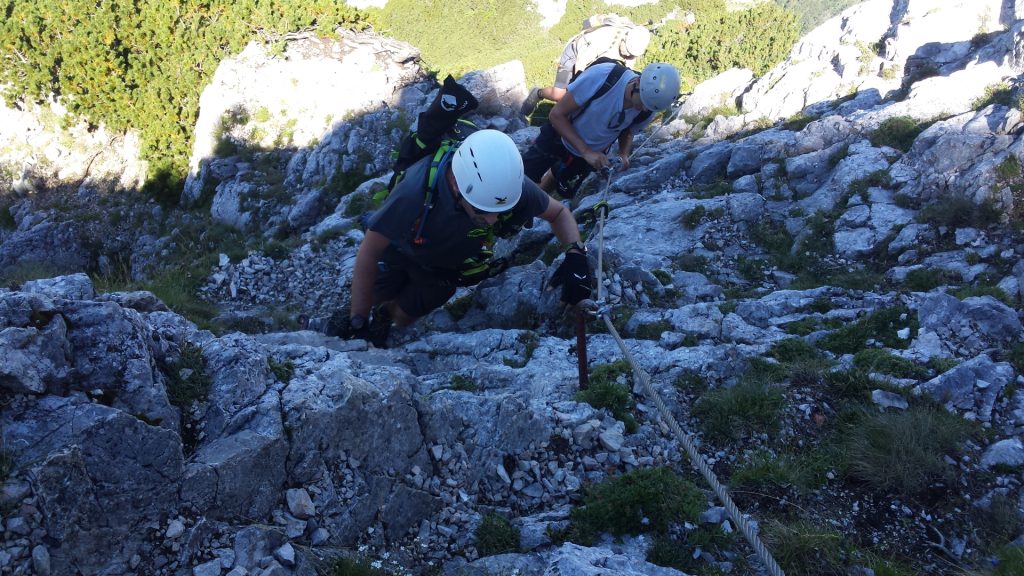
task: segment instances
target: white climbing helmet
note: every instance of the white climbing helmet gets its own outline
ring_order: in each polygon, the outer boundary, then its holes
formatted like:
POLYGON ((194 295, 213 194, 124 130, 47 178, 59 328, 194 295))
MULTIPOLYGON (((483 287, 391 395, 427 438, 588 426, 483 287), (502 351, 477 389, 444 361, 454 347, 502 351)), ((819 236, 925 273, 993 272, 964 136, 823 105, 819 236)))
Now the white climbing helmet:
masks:
POLYGON ((467 137, 456 150, 451 162, 452 171, 461 194, 466 201, 477 209, 488 212, 503 212, 512 208, 520 199, 524 174, 523 162, 517 147, 509 136, 497 130, 485 129, 476 132, 467 137))
POLYGON ((620 49, 622 56, 629 58, 637 58, 643 55, 649 44, 651 36, 649 30, 643 26, 632 26, 627 32, 621 44, 620 49))
POLYGON ((668 109, 680 94, 680 77, 678 72, 672 65, 665 63, 653 63, 646 66, 640 76, 640 95, 643 106, 654 113, 668 109))

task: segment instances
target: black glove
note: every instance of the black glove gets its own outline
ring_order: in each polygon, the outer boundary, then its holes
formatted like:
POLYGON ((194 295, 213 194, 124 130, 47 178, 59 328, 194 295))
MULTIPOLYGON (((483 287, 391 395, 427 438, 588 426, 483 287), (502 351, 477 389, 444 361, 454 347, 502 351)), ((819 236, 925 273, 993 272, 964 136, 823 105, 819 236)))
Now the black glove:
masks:
POLYGON ((592 283, 589 264, 586 254, 573 250, 566 253, 562 264, 556 269, 549 282, 549 287, 562 286, 561 300, 570 305, 575 305, 582 300, 591 297, 592 283))

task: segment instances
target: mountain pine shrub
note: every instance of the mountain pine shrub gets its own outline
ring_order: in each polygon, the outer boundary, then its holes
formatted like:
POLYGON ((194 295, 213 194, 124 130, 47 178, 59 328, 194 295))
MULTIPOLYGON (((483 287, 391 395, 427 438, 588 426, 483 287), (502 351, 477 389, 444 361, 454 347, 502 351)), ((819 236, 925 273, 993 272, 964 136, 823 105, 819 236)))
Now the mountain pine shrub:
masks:
POLYGON ((918 121, 909 116, 897 116, 884 121, 868 136, 872 145, 877 147, 888 146, 905 152, 909 151, 915 139, 925 129, 918 121))
POLYGON ((336 26, 359 27, 367 25, 367 15, 334 0, 200 0, 186 2, 182 0, 69 0, 61 2, 38 2, 34 0, 8 0, 5 19, 0 20, 0 84, 5 86, 0 95, 8 104, 31 101, 41 102, 55 94, 73 115, 118 131, 133 129, 140 131, 143 157, 152 162, 146 191, 168 206, 176 204, 191 150, 193 129, 198 112, 199 95, 223 58, 239 52, 250 39, 278 39, 284 33, 313 27, 330 34, 336 26))
POLYGON ((484 516, 475 533, 477 550, 481 556, 488 556, 518 551, 520 544, 520 535, 519 530, 512 526, 509 520, 503 516, 492 513, 484 516))

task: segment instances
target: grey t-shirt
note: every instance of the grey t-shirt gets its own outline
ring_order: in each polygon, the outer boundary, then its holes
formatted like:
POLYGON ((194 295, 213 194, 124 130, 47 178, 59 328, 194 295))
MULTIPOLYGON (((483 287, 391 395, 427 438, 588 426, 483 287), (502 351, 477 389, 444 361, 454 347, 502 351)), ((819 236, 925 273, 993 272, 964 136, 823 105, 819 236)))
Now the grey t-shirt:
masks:
MULTIPOLYGON (((626 87, 629 81, 638 76, 636 72, 626 69, 616 84, 604 94, 592 102, 583 113, 573 118, 572 125, 581 138, 594 150, 604 152, 633 121, 641 112, 631 107, 623 107, 626 87)), ((587 104, 600 88, 616 64, 604 63, 589 67, 573 82, 567 86, 576 103, 581 107, 587 104)), ((567 150, 578 156, 582 156, 563 136, 562 141, 567 150)), ((650 118, 631 129, 635 134, 650 122, 650 118)))
MULTIPOLYGON (((405 175, 388 196, 383 205, 369 219, 368 228, 387 237, 391 243, 388 248, 412 259, 419 265, 427 269, 458 270, 466 259, 477 255, 488 239, 488 234, 479 232, 480 228, 473 224, 465 210, 457 203, 445 177, 449 162, 443 163, 438 170, 438 180, 434 205, 428 212, 419 243, 413 242, 422 213, 426 192, 427 173, 433 157, 426 157, 409 167, 405 175)), ((533 182, 524 177, 520 200, 500 223, 499 235, 510 235, 545 211, 550 198, 533 182)))

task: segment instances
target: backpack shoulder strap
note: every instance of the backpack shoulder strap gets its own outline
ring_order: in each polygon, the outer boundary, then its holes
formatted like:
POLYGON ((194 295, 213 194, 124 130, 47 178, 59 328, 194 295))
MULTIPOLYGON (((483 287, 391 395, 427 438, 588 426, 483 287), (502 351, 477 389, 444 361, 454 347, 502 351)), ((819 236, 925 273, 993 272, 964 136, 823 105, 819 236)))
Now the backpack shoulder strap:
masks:
MULTIPOLYGON (((628 69, 623 65, 617 62, 612 70, 608 74, 604 82, 590 99, 588 99, 572 117, 573 120, 582 116, 589 107, 591 103, 606 94, 619 81, 623 74, 628 69)), ((595 64, 600 62, 595 61, 595 64)))
POLYGON ((643 112, 642 112, 632 121, 630 125, 627 129, 630 129, 641 124, 642 123, 652 116, 653 113, 648 110, 643 112))

